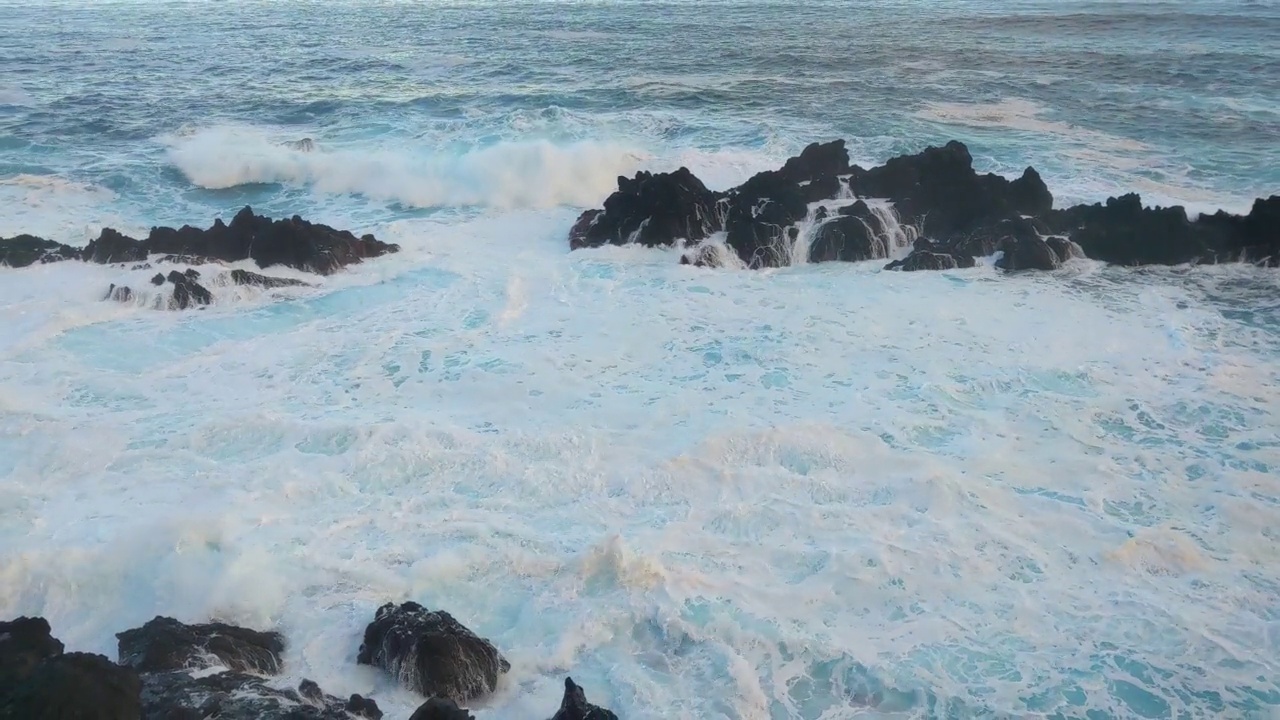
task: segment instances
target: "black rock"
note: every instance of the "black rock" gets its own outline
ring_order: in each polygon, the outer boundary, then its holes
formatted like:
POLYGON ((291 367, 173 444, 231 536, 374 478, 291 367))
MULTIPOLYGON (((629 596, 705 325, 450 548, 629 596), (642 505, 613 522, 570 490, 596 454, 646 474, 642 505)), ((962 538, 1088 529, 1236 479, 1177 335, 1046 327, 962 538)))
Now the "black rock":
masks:
POLYGON ((118 666, 103 656, 85 653, 68 653, 45 659, 19 682, 0 687, 0 720, 140 720, 141 714, 139 677, 133 669, 118 666))
POLYGON ((272 674, 278 673, 282 665, 281 654, 285 648, 282 636, 274 632, 262 632, 219 623, 187 625, 169 617, 156 617, 141 627, 117 633, 120 663, 145 673, 208 667, 213 663, 218 663, 232 670, 272 674))
POLYGON ((344 706, 344 709, 350 714, 359 718, 365 718, 368 720, 381 720, 384 714, 380 709, 375 701, 357 694, 352 694, 344 706))
POLYGON ((720 195, 711 191, 686 168, 682 167, 674 172, 655 174, 641 171, 632 179, 618 177, 618 190, 607 198, 603 209, 584 212, 570 232, 570 249, 634 243, 649 246, 669 246, 680 240, 696 242, 721 229, 720 214, 717 207, 720 195))
POLYGON ((473 720, 473 717, 469 711, 461 708, 452 700, 441 698, 431 698, 418 707, 411 716, 409 720, 473 720))
POLYGON ((1067 238, 1059 236, 1049 236, 1044 238, 1044 242, 1054 251, 1060 263, 1064 263, 1073 258, 1084 257, 1083 252, 1077 244, 1067 238))
POLYGON ((78 256, 78 250, 62 244, 29 235, 19 235, 8 239, 0 238, 0 265, 21 268, 37 263, 45 263, 71 259, 78 256))
POLYGON ((768 171, 757 174, 730 192, 725 226, 727 245, 733 249, 747 266, 753 268, 786 266, 790 261, 791 244, 786 230, 806 217, 808 209, 807 193, 795 180, 779 171, 768 171))
POLYGON ((843 261, 852 262, 888 257, 891 251, 884 227, 879 219, 863 201, 859 200, 851 205, 840 209, 838 216, 823 223, 818 227, 809 249, 809 262, 843 261))
POLYGON ((168 281, 175 286, 169 304, 170 309, 178 310, 212 304, 212 295, 209 290, 186 275, 172 270, 167 277, 168 281))
POLYGON ((886 265, 885 270, 915 271, 928 270, 947 270, 974 267, 976 263, 973 257, 952 255, 947 253, 916 249, 905 258, 886 265))
POLYGON ((1054 270, 1061 266, 1061 259, 1051 246, 1043 239, 1038 237, 1028 238, 1018 238, 1008 237, 1001 245, 1004 254, 996 263, 996 267, 1009 271, 1030 270, 1054 270))
POLYGON ((155 227, 144 241, 130 238, 110 228, 104 229, 99 237, 88 244, 80 254, 83 260, 99 263, 134 262, 143 260, 150 254, 172 255, 171 260, 207 262, 211 260, 231 262, 252 258, 261 268, 279 264, 324 275, 331 274, 344 266, 400 250, 399 246, 379 241, 371 235, 357 237, 349 231, 340 231, 328 226, 306 221, 297 216, 287 219, 275 220, 254 214, 251 208, 245 206, 228 225, 219 219, 208 229, 155 227))
POLYGON ((165 276, 161 273, 157 273, 156 275, 152 277, 151 282, 154 285, 159 286, 164 284, 165 280, 165 276))
POLYGON ((565 685, 565 691, 560 708, 550 720, 618 720, 617 716, 611 711, 592 704, 587 701, 583 688, 574 683, 571 678, 566 678, 565 685))
POLYGON ((11 686, 27 677, 45 660, 62 654, 64 650, 63 644, 51 635, 51 629, 47 620, 41 617, 24 617, 6 622, 0 622, 0 688, 11 686))
POLYGON ((266 289, 296 286, 311 287, 308 283, 295 279, 272 277, 265 276, 244 270, 237 269, 231 271, 230 278, 234 284, 244 286, 256 286, 266 289))
POLYGON ((1029 167, 1020 178, 1012 181, 995 174, 980 175, 973 170, 971 156, 966 146, 958 141, 952 141, 941 147, 930 147, 915 155, 906 155, 890 159, 882 166, 868 170, 854 169, 853 187, 858 196, 887 198, 894 201, 905 222, 919 224, 922 232, 945 242, 962 233, 966 233, 1008 218, 1046 213, 1052 205, 1052 197, 1038 173, 1029 167))
POLYGON ((509 663, 490 642, 477 636, 444 611, 430 611, 415 602, 406 602, 399 606, 389 603, 379 608, 373 622, 367 626, 357 660, 359 664, 372 665, 386 670, 404 685, 426 696, 445 698, 463 703, 493 691, 500 675, 511 669, 509 663))
MULTIPOLYGON (((604 209, 585 211, 570 233, 571 248, 607 243, 640 242, 649 245, 671 245, 682 239, 695 243, 723 229, 727 244, 749 268, 789 265, 794 259, 797 224, 806 217, 808 205, 840 194, 844 176, 856 197, 889 199, 903 224, 932 239, 928 254, 950 256, 959 267, 1006 248, 1006 268, 1045 269, 1051 266, 1047 243, 1058 263, 1079 254, 1108 262, 1132 265, 1238 261, 1280 266, 1280 195, 1257 199, 1245 217, 1221 212, 1191 220, 1183 208, 1145 208, 1135 194, 1108 199, 1106 203, 1054 210, 1052 194, 1035 168, 1026 168, 1017 179, 975 172, 968 148, 958 141, 889 159, 881 166, 868 169, 850 165, 843 141, 811 145, 777 170, 760 173, 724 194, 710 192, 685 168, 671 174, 640 173, 635 180, 619 179, 619 190, 606 200, 604 209)), ((808 252, 810 261, 861 260, 883 256, 872 241, 885 233, 868 222, 870 233, 847 221, 830 221, 825 207, 814 214, 821 225, 808 252)), ((952 265, 950 260, 925 255, 893 267, 920 269, 952 265)), ((861 217, 866 204, 858 203, 840 210, 840 216, 861 217)), ((696 264, 696 258, 685 254, 680 262, 696 264)))
POLYGON ((323 700, 324 694, 318 684, 308 679, 303 679, 299 685, 298 692, 303 698, 313 702, 323 700))
POLYGON ((352 720, 345 703, 338 698, 320 693, 305 697, 298 692, 270 687, 262 677, 239 672, 221 672, 196 678, 184 670, 142 674, 142 720, 203 720, 213 718, 217 720, 352 720))

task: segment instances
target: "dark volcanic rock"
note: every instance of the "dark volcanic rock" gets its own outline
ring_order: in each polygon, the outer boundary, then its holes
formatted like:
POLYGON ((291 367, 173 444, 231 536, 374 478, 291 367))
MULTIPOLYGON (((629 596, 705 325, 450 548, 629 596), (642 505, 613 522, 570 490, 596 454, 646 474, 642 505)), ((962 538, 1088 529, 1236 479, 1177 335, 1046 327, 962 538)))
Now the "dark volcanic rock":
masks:
POLYGON ((64 650, 63 644, 51 635, 51 628, 47 620, 41 617, 20 617, 12 621, 0 622, 0 688, 12 685, 29 676, 42 661, 60 655, 64 650))
POLYGON ((726 243, 735 250, 744 263, 750 268, 775 267, 789 264, 791 243, 786 230, 807 216, 808 200, 804 189, 793 179, 776 170, 757 174, 730 193, 725 228, 727 232, 726 243))
POLYGON ((971 156, 966 146, 958 141, 952 141, 941 147, 930 147, 917 154, 892 158, 882 166, 868 170, 854 169, 853 187, 858 196, 887 198, 894 201, 904 221, 919 225, 923 233, 945 242, 962 233, 967 233, 1009 218, 1047 213, 1052 205, 1052 196, 1036 171, 1028 167, 1021 177, 1012 181, 995 174, 980 175, 973 170, 971 156))
POLYGON ((1058 236, 1049 236, 1044 238, 1044 242, 1054 251, 1058 258, 1059 262, 1065 262, 1073 258, 1083 257, 1083 253, 1077 244, 1066 238, 1058 236))
MULTIPOLYGON (((320 693, 318 687, 309 695, 291 690, 283 690, 272 687, 261 677, 238 672, 222 672, 197 678, 185 671, 174 671, 143 674, 141 691, 142 720, 204 720, 211 717, 220 720, 352 720, 343 700, 320 693)), ((376 720, 381 714, 373 703, 371 714, 364 717, 376 720)))
POLYGON ((412 715, 409 720, 473 720, 471 713, 461 708, 452 700, 440 698, 431 698, 418 707, 412 715))
POLYGON ((82 653, 68 653, 45 659, 20 682, 0 687, 0 720, 139 720, 141 714, 139 677, 134 670, 117 665, 101 655, 82 653))
POLYGON ((344 709, 352 715, 358 718, 365 718, 368 720, 381 720, 384 714, 380 709, 375 701, 357 694, 352 694, 344 706, 344 709))
POLYGON ((261 268, 279 264, 324 275, 331 274, 344 266, 400 250, 398 246, 379 241, 370 234, 358 238, 350 232, 306 221, 297 216, 288 219, 275 220, 254 214, 251 208, 245 206, 228 225, 217 219, 209 229, 155 227, 144 241, 130 238, 110 228, 104 229, 99 237, 88 244, 80 254, 81 259, 98 263, 134 262, 142 260, 151 254, 171 255, 170 261, 181 262, 237 261, 252 258, 261 268))
POLYGON ((1045 240, 1038 237, 1030 238, 1006 238, 1001 247, 1004 254, 996 263, 997 268, 1013 271, 1024 270, 1053 270, 1059 268, 1062 261, 1056 252, 1045 240))
MULTIPOLYGON (((671 174, 640 173, 635 180, 619 179, 620 190, 605 201, 605 209, 586 211, 570 233, 571 247, 630 242, 667 246, 682 238, 695 243, 722 229, 726 232, 726 243, 749 268, 773 267, 793 263, 798 223, 806 219, 809 204, 842 195, 844 177, 855 197, 889 199, 902 223, 934 241, 917 259, 891 265, 903 270, 951 266, 945 255, 964 268, 972 259, 1006 251, 1000 265, 1009 269, 1047 269, 1080 254, 1108 262, 1131 265, 1237 261, 1280 266, 1280 195, 1257 199, 1247 216, 1220 212, 1191 220, 1183 208, 1145 208, 1136 194, 1109 199, 1105 204, 1082 205, 1062 210, 1053 210, 1053 197, 1039 173, 1029 167, 1016 179, 975 172, 968 148, 958 141, 893 158, 870 170, 850 165, 843 141, 811 145, 778 170, 759 173, 725 194, 712 193, 684 168, 671 174)), ((811 220, 821 223, 809 248, 809 261, 861 260, 887 256, 877 248, 887 230, 868 220, 864 202, 840 209, 839 216, 862 218, 864 228, 847 219, 832 220, 824 207, 811 220)), ((696 249, 680 262, 699 264, 696 249)))
POLYGON ((511 666, 490 642, 477 636, 444 611, 430 611, 415 602, 406 602, 399 606, 389 603, 379 608, 373 622, 367 626, 357 660, 359 664, 372 665, 386 670, 406 686, 427 696, 465 702, 493 691, 500 675, 508 671, 511 666))
POLYGON ((848 261, 859 261, 886 258, 891 251, 884 236, 885 231, 880 221, 865 202, 860 200, 842 209, 838 216, 822 223, 816 232, 809 249, 809 262, 848 261))
POLYGON ((710 190, 686 168, 682 167, 671 173, 638 172, 633 179, 618 177, 618 190, 605 200, 603 209, 584 212, 570 232, 571 249, 616 244, 637 243, 648 246, 668 246, 681 239, 696 243, 722 228, 717 206, 720 196, 710 190))
POLYGON ((0 265, 21 268, 37 263, 45 263, 71 259, 78 256, 78 251, 74 248, 30 235, 20 235, 9 239, 0 238, 0 265))
POLYGON ((237 269, 231 271, 230 278, 234 284, 244 286, 256 286, 266 289, 296 286, 311 287, 308 283, 295 279, 272 277, 265 276, 244 270, 237 269))
POLYGON ((194 668, 204 668, 218 663, 232 670, 274 674, 280 671, 284 646, 282 635, 272 632, 261 632, 219 623, 187 625, 169 617, 157 617, 138 628, 128 630, 117 634, 120 663, 145 673, 194 668))
POLYGON ((207 305, 212 302, 212 296, 209 290, 198 283, 187 275, 172 270, 167 277, 168 281, 175 286, 169 304, 170 309, 187 309, 191 307, 207 305))
POLYGON ((945 270, 974 267, 976 263, 971 256, 958 256, 943 252, 937 252, 921 249, 916 249, 904 259, 895 261, 885 266, 885 270, 917 271, 926 270, 945 270))
POLYGON ((1210 226, 1193 224, 1182 207, 1160 208, 1144 208, 1137 193, 1109 199, 1104 204, 1079 205, 1057 213, 1054 219, 1057 231, 1070 236, 1083 250, 1087 257, 1123 265, 1164 264, 1170 265, 1213 259, 1215 246, 1225 245, 1225 234, 1210 226))
POLYGON ((150 279, 153 285, 160 286, 164 284, 165 280, 165 276, 161 273, 158 273, 150 279))
POLYGON ((574 683, 571 678, 566 678, 564 694, 561 707, 551 720, 618 720, 617 715, 608 710, 592 704, 587 701, 583 688, 574 683))

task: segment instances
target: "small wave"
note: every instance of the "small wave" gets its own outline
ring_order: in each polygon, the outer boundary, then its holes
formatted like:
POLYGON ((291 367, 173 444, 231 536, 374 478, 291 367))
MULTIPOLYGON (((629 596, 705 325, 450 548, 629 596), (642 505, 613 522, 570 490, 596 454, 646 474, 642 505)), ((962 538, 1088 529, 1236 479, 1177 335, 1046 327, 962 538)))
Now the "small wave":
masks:
POLYGON ((313 152, 302 152, 284 145, 285 140, 261 129, 219 126, 161 139, 169 146, 169 159, 193 184, 208 189, 224 189, 243 185, 276 183, 309 188, 321 193, 358 195, 417 208, 476 206, 504 209, 596 205, 615 188, 617 176, 637 171, 647 156, 640 152, 620 145, 597 142, 558 144, 546 141, 505 142, 460 153, 384 149, 372 151, 318 148, 313 152))

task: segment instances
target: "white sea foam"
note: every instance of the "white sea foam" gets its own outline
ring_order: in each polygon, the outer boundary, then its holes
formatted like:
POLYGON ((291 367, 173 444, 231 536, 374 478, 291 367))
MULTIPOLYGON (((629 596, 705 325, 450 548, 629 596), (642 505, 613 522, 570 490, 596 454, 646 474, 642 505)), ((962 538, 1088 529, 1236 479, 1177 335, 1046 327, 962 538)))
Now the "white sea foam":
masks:
MULTIPOLYGON (((382 601, 412 599, 446 609, 502 647, 514 668, 480 716, 544 719, 567 672, 625 717, 908 717, 909 691, 924 689, 980 707, 1018 709, 1032 688, 1085 693, 1092 707, 1133 715, 1146 699, 1114 690, 1123 680, 1178 709, 1177 687, 1237 697, 1270 662, 1269 625, 1277 582, 1269 519, 1276 508, 1274 409, 1280 406, 1274 337, 1222 317, 1209 298, 1275 278, 1244 267, 1138 273, 1084 266, 1060 273, 1003 277, 984 267, 957 273, 889 273, 872 263, 751 272, 675 266, 672 252, 631 247, 564 253, 570 210, 494 214, 458 225, 406 220, 376 231, 406 246, 405 254, 353 269, 383 276, 259 303, 184 313, 133 312, 30 341, 0 359, 0 542, 0 615, 44 613, 69 647, 113 653, 113 633, 162 613, 197 622, 212 617, 286 632, 288 681, 309 676, 333 694, 372 693, 392 716, 407 716, 417 699, 352 660, 364 624, 382 601)), ((64 264, 20 293, 4 278, 5 318, 17 300, 101 268, 64 264)), ((81 292, 84 308, 112 307, 81 292)))

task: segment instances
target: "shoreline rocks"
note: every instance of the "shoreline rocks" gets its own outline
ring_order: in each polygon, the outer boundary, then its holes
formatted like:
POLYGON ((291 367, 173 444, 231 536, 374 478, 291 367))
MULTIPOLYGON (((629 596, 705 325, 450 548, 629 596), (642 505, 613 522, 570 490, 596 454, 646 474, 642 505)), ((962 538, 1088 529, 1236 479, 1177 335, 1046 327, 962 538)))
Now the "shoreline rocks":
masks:
MULTIPOLYGON (((385 715, 374 700, 354 693, 346 700, 327 694, 313 681, 303 679, 296 689, 279 687, 270 680, 282 672, 285 640, 279 633, 258 631, 221 623, 188 624, 160 615, 140 627, 118 632, 118 663, 100 655, 66 651, 43 617, 22 617, 0 624, 0 720, 341 720, 383 720, 385 715)), ((381 606, 366 631, 360 659, 405 669, 427 698, 409 720, 471 720, 473 715, 460 704, 493 691, 498 676, 511 667, 495 648, 442 611, 429 611, 414 602, 381 606)), ((613 712, 588 702, 584 690, 567 677, 562 705, 550 720, 618 720, 613 712)))
POLYGON ((843 140, 812 144, 778 170, 762 172, 726 192, 713 192, 684 167, 672 173, 638 173, 633 179, 619 178, 619 189, 605 200, 603 208, 584 212, 569 233, 570 249, 634 243, 683 248, 682 264, 722 266, 707 249, 718 233, 747 268, 781 267, 800 261, 799 250, 808 262, 857 261, 893 258, 899 248, 913 250, 885 267, 894 271, 973 267, 977 258, 1002 253, 995 266, 1007 271, 1053 270, 1075 256, 1126 265, 1244 262, 1280 267, 1280 195, 1257 199, 1246 216, 1221 212, 1192 219, 1183 207, 1145 207, 1136 193, 1098 203, 1055 210, 1053 195, 1035 168, 1028 167, 1015 179, 975 172, 967 146, 957 141, 892 158, 872 169, 850 164, 843 140), (891 228, 867 201, 883 203, 898 227, 891 228))
MULTIPOLYGON (((283 266, 324 276, 332 275, 346 266, 400 251, 399 246, 377 240, 372 234, 357 237, 351 232, 307 221, 297 216, 278 220, 256 215, 250 207, 244 207, 228 224, 217 218, 208 229, 153 227, 145 239, 135 239, 107 227, 82 250, 26 234, 0 240, 0 265, 18 268, 39 264, 75 260, 97 264, 123 264, 137 270, 150 269, 149 257, 159 255, 155 262, 162 264, 208 265, 252 260, 260 268, 283 266)), ((151 284, 162 288, 168 281, 173 287, 167 300, 157 299, 156 307, 181 310, 211 305, 214 297, 195 270, 189 268, 181 272, 159 273, 150 279, 151 284)), ((310 287, 310 283, 298 279, 267 276, 243 269, 232 269, 222 283, 268 290, 289 287, 310 287)), ((102 299, 131 304, 140 295, 128 286, 111 284, 102 299)))

